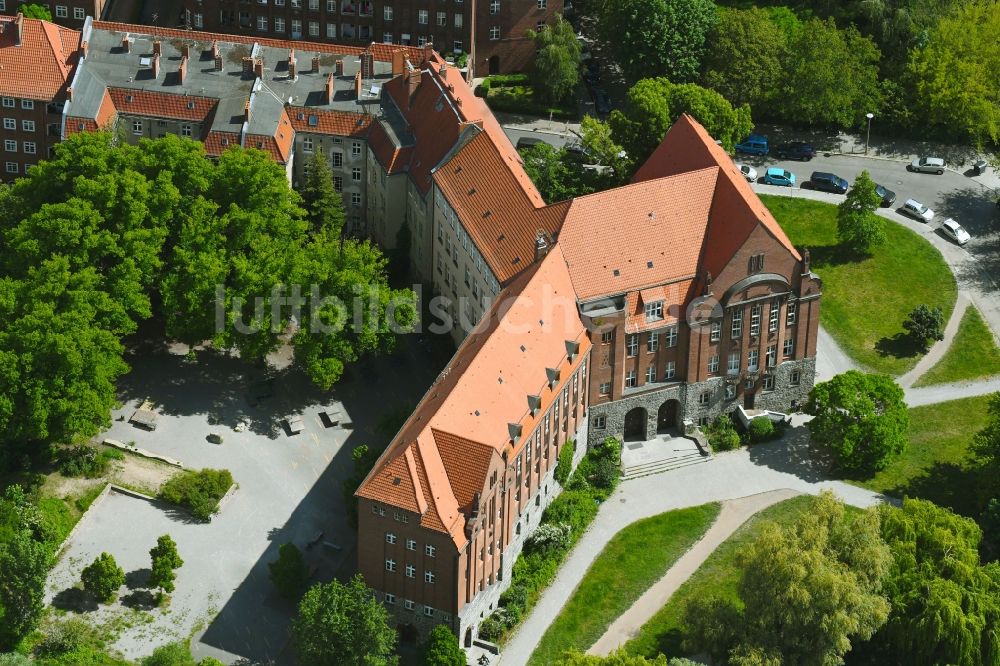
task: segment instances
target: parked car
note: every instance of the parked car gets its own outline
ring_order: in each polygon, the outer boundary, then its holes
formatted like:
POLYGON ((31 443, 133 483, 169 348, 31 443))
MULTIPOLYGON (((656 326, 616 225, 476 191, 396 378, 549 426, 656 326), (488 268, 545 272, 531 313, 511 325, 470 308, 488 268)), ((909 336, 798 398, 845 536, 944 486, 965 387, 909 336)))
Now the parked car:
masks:
POLYGON ((925 205, 913 199, 908 199, 903 205, 899 212, 922 222, 929 222, 934 218, 935 212, 925 205))
POLYGON ((794 186, 795 182, 795 176, 793 173, 781 168, 773 167, 767 169, 763 180, 767 184, 782 186, 794 186))
POLYGON ((809 181, 802 185, 814 189, 840 194, 845 194, 850 186, 848 181, 834 174, 826 172, 813 172, 810 177, 809 181))
POLYGON ((881 201, 880 205, 884 207, 891 207, 896 200, 896 193, 888 189, 881 185, 876 184, 875 189, 877 194, 881 197, 881 201))
POLYGON ((907 169, 912 172, 943 174, 945 165, 943 158, 933 157, 922 157, 911 162, 907 169))
POLYGON ((609 114, 611 110, 610 103, 607 94, 604 90, 598 88, 594 88, 594 94, 595 108, 598 114, 603 115, 609 114))
POLYGON ((803 142, 789 142, 787 143, 779 144, 774 150, 775 155, 780 158, 787 159, 795 159, 803 161, 808 161, 817 155, 814 148, 811 144, 803 142))
POLYGON ((522 137, 517 140, 516 145, 516 149, 520 150, 521 149, 530 147, 545 142, 541 139, 530 137, 522 137))
POLYGON ((735 149, 737 153, 741 153, 755 155, 767 155, 769 150, 768 141, 767 136, 752 134, 746 138, 743 142, 736 144, 735 149))
POLYGON ((740 164, 736 164, 737 169, 741 172, 743 176, 747 181, 751 183, 756 182, 758 175, 757 171, 752 167, 748 165, 740 164))
POLYGON ((959 245, 964 245, 972 238, 961 225, 951 218, 947 218, 941 225, 940 230, 944 235, 955 242, 959 245))

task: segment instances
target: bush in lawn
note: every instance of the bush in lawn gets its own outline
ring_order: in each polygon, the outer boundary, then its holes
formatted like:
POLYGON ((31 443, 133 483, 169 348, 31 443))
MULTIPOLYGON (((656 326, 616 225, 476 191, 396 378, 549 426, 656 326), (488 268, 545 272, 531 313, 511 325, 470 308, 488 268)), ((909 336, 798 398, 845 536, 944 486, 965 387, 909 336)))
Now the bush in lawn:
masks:
POLYGON ((221 662, 211 657, 206 657, 196 662, 191 653, 189 648, 184 642, 178 641, 157 648, 152 654, 141 661, 141 666, 221 666, 221 662))
POLYGON ((204 469, 197 471, 185 471, 169 479, 162 487, 159 494, 160 498, 168 502, 182 506, 188 509, 194 517, 207 521, 217 510, 219 502, 233 484, 232 474, 227 470, 204 469))
POLYGON ((545 523, 561 523, 569 525, 574 533, 582 532, 586 528, 596 515, 598 508, 597 502, 591 494, 582 490, 568 490, 559 495, 544 512, 543 519, 545 523))
POLYGON ((720 415, 710 424, 704 427, 704 432, 713 450, 718 451, 725 451, 732 450, 739 447, 741 443, 740 435, 734 426, 731 418, 727 415, 720 415))
POLYGON ((107 473, 111 459, 119 460, 123 458, 123 454, 115 449, 107 449, 100 452, 92 446, 84 445, 77 445, 62 450, 58 456, 58 471, 65 476, 76 477, 97 478, 107 473))
POLYGON ((597 488, 601 488, 607 490, 613 490, 616 486, 620 477, 620 473, 619 464, 613 460, 608 458, 602 458, 596 463, 592 479, 593 483, 597 488))
POLYGON ((748 432, 751 443, 759 443, 770 439, 775 433, 775 428, 773 423, 770 418, 763 417, 759 417, 751 420, 748 426, 748 432))
POLYGON ((95 639, 94 632, 85 621, 74 618, 58 624, 47 631, 45 637, 35 646, 35 653, 42 657, 54 657, 74 651, 86 645, 93 643, 95 639))
POLYGON ((568 524, 554 523, 542 523, 527 540, 526 549, 530 552, 537 552, 546 555, 554 551, 565 550, 570 545, 572 528, 568 524))
POLYGON ((564 486, 569 477, 572 467, 572 462, 575 449, 575 440, 569 440, 564 444, 562 449, 559 454, 554 476, 557 482, 564 486))
POLYGON ((268 563, 270 578, 281 596, 287 599, 296 600, 305 591, 308 581, 309 573, 300 550, 293 543, 284 543, 279 548, 278 560, 268 563))
POLYGON ((85 590, 90 593, 100 602, 109 603, 116 599, 119 588, 126 583, 124 571, 110 554, 103 553, 82 571, 82 582, 85 590))

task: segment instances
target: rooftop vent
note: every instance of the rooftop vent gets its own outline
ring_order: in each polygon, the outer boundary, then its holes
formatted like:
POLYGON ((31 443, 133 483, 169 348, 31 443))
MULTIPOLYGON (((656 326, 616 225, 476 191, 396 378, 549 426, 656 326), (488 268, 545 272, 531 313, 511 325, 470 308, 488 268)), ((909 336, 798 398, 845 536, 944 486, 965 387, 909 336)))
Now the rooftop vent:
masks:
POLYGON ((647 261, 647 268, 649 269, 653 268, 653 264, 654 265, 652 261, 647 261))
POLYGON ((526 349, 525 345, 520 345, 520 351, 525 353, 526 349))
POLYGON ((401 482, 401 478, 399 477, 395 477, 393 480, 393 484, 394 486, 398 486, 401 482))
POLYGON ((474 415, 478 417, 479 416, 481 415, 479 410, 475 410, 474 413, 474 415))
POLYGON ((481 217, 485 218, 483 219, 491 217, 491 212, 490 210, 486 210, 483 214, 483 216, 481 217))
POLYGON ((616 277, 620 276, 620 272, 619 269, 614 269, 613 271, 613 275, 616 277))
POLYGON ((195 107, 196 106, 194 101, 188 101, 187 104, 187 108, 193 110, 195 107))
POLYGON ((314 127, 318 126, 318 117, 315 115, 310 115, 308 120, 308 124, 310 127, 314 127))
POLYGON ((505 239, 505 235, 506 234, 502 233, 498 236, 498 241, 502 241, 505 239))
POLYGON ((476 190, 474 187, 469 189, 468 193, 470 196, 476 194, 476 190))

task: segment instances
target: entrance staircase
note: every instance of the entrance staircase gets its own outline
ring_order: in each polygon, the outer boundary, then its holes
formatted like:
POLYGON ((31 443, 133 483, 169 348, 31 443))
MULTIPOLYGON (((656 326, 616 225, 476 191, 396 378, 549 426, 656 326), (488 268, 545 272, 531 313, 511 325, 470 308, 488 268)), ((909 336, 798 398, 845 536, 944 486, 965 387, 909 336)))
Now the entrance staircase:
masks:
POLYGON ((626 481, 706 462, 713 459, 703 435, 697 432, 691 436, 658 435, 655 439, 645 441, 625 442, 622 457, 622 480, 626 481))

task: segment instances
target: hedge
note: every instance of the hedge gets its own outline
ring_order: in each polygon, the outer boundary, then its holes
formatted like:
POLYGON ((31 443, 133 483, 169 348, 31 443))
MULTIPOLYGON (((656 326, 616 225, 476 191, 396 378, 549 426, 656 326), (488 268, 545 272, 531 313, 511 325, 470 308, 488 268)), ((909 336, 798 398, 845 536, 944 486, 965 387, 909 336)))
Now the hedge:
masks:
POLYGON ((159 493, 160 498, 168 502, 179 505, 189 510, 194 517, 207 521, 218 509, 219 502, 233 484, 232 474, 227 470, 202 469, 198 471, 185 471, 171 478, 164 484, 159 493))

